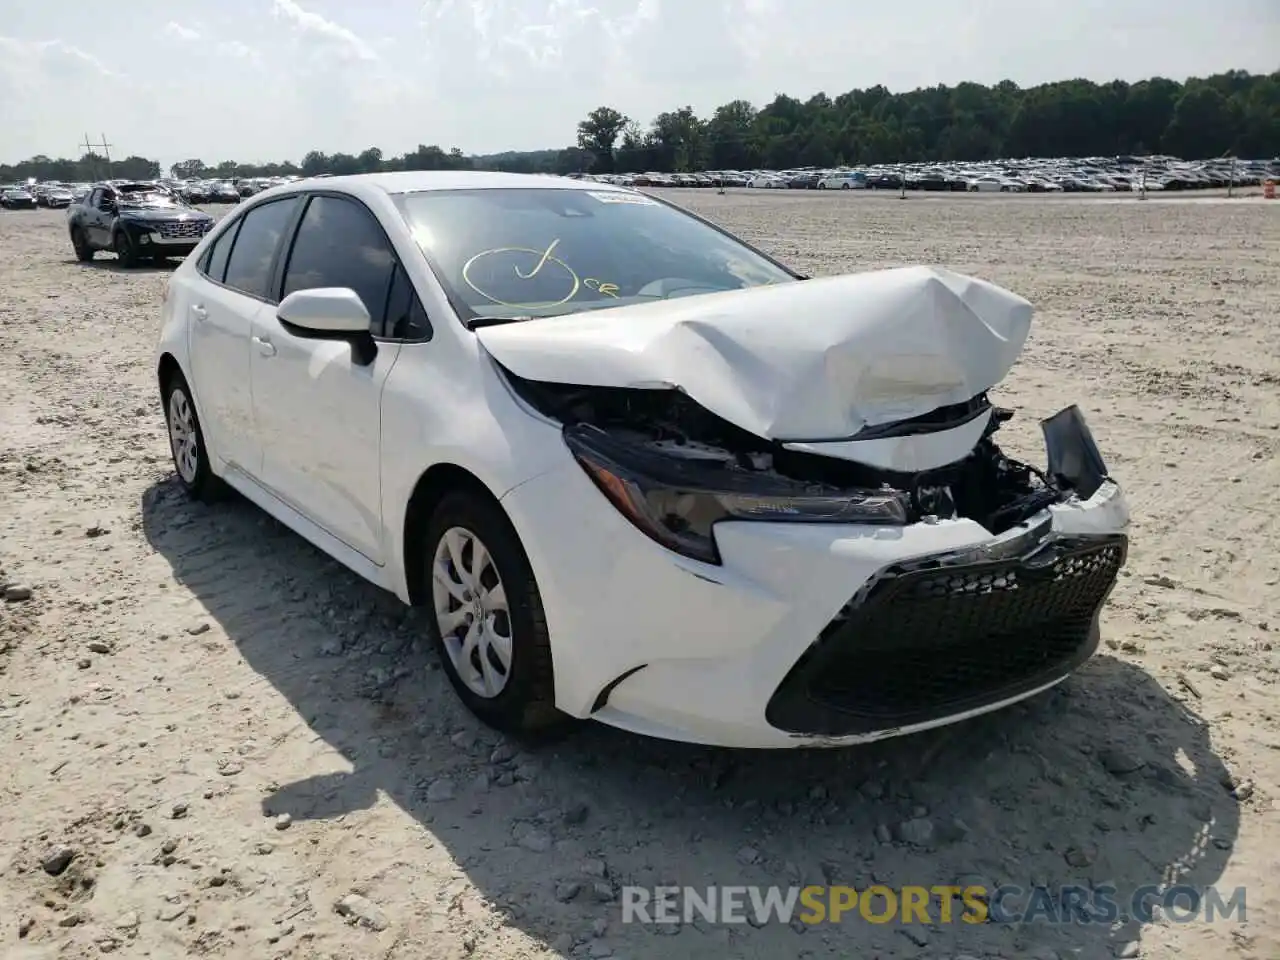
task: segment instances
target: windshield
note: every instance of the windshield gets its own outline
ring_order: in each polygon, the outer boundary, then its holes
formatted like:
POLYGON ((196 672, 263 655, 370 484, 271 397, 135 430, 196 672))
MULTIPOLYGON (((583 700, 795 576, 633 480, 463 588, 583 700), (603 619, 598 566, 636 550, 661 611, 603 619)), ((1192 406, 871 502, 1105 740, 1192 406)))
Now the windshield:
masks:
POLYGON ((556 316, 592 309, 792 281, 796 277, 751 248, 687 214, 638 192, 576 189, 519 188, 431 191, 403 195, 400 206, 408 224, 464 321, 479 317, 556 316))

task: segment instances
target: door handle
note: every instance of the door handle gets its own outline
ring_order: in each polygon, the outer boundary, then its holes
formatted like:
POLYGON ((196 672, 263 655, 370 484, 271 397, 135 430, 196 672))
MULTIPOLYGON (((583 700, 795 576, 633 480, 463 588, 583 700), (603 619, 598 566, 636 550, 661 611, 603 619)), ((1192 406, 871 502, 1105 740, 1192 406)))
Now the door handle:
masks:
POLYGON ((207 319, 208 313, 206 309, 203 305, 196 304, 191 307, 192 313, 199 322, 207 319))
POLYGON ((276 348, 269 339, 253 335, 252 339, 254 343, 258 348, 259 353, 263 356, 268 357, 274 356, 277 352, 276 348))

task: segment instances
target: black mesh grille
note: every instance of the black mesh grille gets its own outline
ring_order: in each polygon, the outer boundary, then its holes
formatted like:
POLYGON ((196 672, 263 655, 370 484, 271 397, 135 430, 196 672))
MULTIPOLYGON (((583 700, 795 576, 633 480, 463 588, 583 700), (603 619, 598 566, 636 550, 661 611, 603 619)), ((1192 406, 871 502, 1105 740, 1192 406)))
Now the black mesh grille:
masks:
POLYGON ((200 221, 173 221, 159 223, 159 232, 162 237, 169 239, 201 239, 205 231, 204 223, 200 221))
POLYGON ((1003 700, 1059 677, 1085 660, 1097 648, 1097 616, 1126 558, 1127 540, 1120 537, 1049 541, 1027 556, 954 566, 902 565, 885 570, 847 605, 790 672, 770 701, 766 716, 773 726, 794 732, 845 735, 919 723, 1003 700))

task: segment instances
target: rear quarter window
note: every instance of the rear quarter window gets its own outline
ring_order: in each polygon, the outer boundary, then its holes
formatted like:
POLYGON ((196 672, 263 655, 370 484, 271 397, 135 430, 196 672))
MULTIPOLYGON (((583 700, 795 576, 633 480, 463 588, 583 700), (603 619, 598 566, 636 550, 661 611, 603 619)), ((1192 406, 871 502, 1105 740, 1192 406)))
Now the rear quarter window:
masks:
POLYGON ((239 220, 233 224, 218 237, 203 258, 200 266, 203 273, 211 279, 219 283, 224 282, 228 260, 241 224, 239 220))

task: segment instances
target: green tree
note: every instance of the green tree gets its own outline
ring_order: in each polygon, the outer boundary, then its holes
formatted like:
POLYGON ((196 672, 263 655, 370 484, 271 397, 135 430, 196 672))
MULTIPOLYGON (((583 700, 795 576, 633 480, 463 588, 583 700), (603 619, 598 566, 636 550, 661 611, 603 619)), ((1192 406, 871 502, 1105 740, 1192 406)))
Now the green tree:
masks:
MULTIPOLYGON (((780 93, 758 110, 744 99, 718 106, 704 122, 688 105, 661 113, 646 128, 610 106, 599 107, 578 125, 575 146, 472 157, 432 143, 390 158, 373 146, 356 155, 312 150, 299 161, 251 163, 229 160, 210 166, 200 159, 183 160, 169 169, 173 177, 313 175, 398 170, 486 169, 549 173, 673 171, 839 164, 893 164, 910 161, 987 160, 1001 157, 1169 154, 1199 160, 1232 152, 1247 158, 1280 157, 1280 72, 1262 75, 1235 70, 1183 83, 1157 76, 1134 84, 1070 79, 1023 89, 1006 79, 991 87, 969 82, 894 93, 879 85, 834 95, 816 94, 805 101, 780 93)), ((77 159, 38 156, 0 167, 0 184, 24 179, 87 181, 110 175, 149 178, 160 175, 156 162, 134 155, 108 165, 103 157, 87 153, 77 159)))
POLYGON ((1211 83, 1196 83, 1188 88, 1175 105, 1173 115, 1162 139, 1163 149, 1178 155, 1218 156, 1231 151, 1242 133, 1238 106, 1211 83))
POLYGON ((204 177, 206 169, 204 163, 198 159, 189 159, 173 164, 170 169, 170 175, 176 179, 184 180, 204 177))
POLYGON ((593 157, 592 169, 598 172, 610 173, 614 171, 614 148, 620 135, 628 123, 628 118, 609 106, 601 106, 591 111, 585 119, 579 122, 577 129, 577 147, 593 157))

